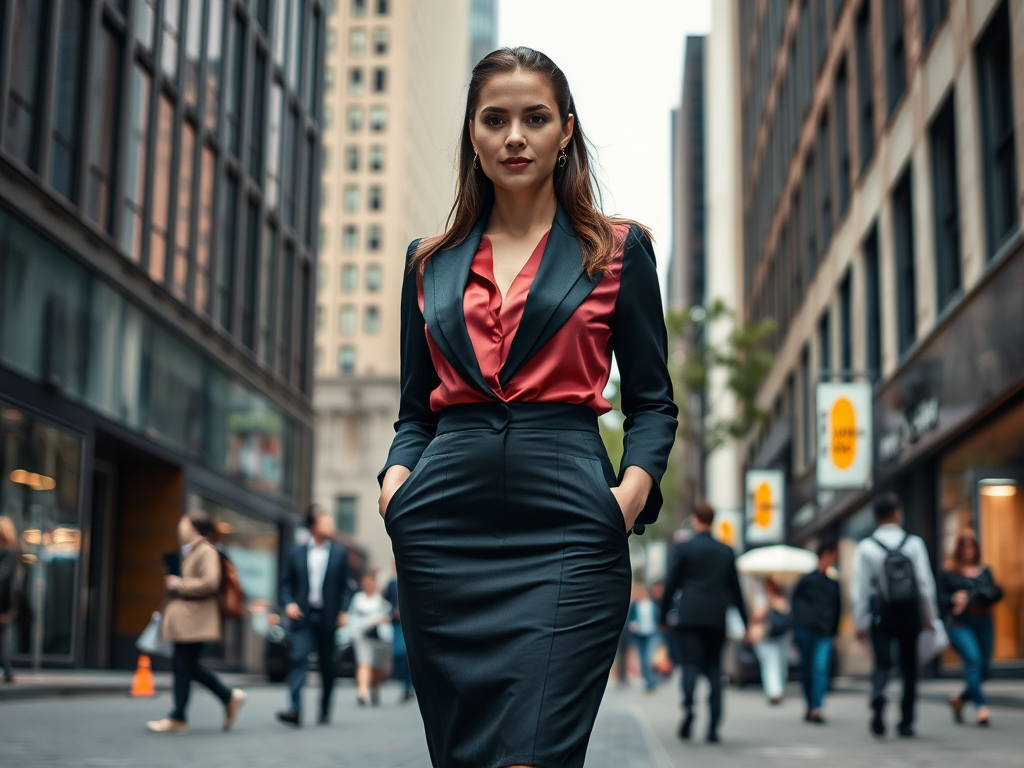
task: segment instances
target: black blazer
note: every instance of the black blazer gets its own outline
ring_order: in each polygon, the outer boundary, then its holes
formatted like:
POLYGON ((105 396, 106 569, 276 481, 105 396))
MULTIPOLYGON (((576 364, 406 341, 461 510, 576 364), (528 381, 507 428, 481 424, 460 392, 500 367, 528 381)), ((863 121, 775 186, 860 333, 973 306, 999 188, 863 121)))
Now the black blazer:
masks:
POLYGON ((661 616, 665 617, 672 608, 675 595, 679 591, 677 607, 679 618, 677 628, 706 627, 725 630, 725 616, 728 606, 736 606, 746 623, 746 612, 735 563, 735 554, 731 548, 717 541, 707 532, 701 532, 675 548, 662 600, 661 616))
MULTIPOLYGON (((612 345, 620 376, 621 406, 624 416, 624 448, 619 478, 629 465, 641 466, 655 481, 638 522, 648 524, 656 521, 662 502, 660 484, 675 437, 677 408, 672 397, 672 382, 666 365, 667 341, 658 276, 651 243, 637 227, 631 227, 625 240, 619 291, 612 323, 612 345)), ((487 397, 498 398, 483 379, 463 315, 463 297, 471 266, 491 212, 485 210, 464 243, 430 256, 423 270, 424 310, 419 309, 415 271, 407 270, 401 298, 401 402, 395 437, 385 465, 377 477, 380 483, 389 467, 400 464, 412 470, 436 433, 438 414, 430 409, 430 393, 440 384, 424 333, 424 324, 438 349, 467 382, 476 385, 487 397)), ((518 328, 500 377, 504 384, 552 338, 603 277, 602 272, 590 277, 582 267, 582 253, 567 213, 559 207, 518 328)), ((415 253, 419 240, 409 246, 407 260, 415 253)))
MULTIPOLYGON (((323 588, 323 612, 333 620, 341 612, 347 609, 350 597, 347 556, 345 548, 336 542, 331 542, 323 588)), ((293 602, 297 604, 305 616, 293 625, 301 625, 310 612, 309 595, 308 548, 304 545, 295 545, 287 555, 280 591, 281 602, 285 606, 293 602)))

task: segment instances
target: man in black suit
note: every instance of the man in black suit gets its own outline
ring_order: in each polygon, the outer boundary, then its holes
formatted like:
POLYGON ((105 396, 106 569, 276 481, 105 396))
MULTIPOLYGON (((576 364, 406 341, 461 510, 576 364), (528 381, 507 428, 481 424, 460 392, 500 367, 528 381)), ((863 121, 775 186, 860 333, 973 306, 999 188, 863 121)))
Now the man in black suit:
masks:
POLYGON ((334 666, 335 630, 345 623, 349 596, 347 554, 344 548, 333 540, 334 524, 331 515, 313 509, 310 525, 312 536, 307 545, 297 545, 288 553, 281 585, 281 599, 290 622, 291 657, 288 678, 291 704, 290 708, 276 715, 281 722, 295 726, 301 725, 302 691, 307 675, 309 653, 317 651, 322 685, 322 694, 319 723, 329 723, 331 697, 335 675, 334 666))
POLYGON ((710 682, 708 742, 719 741, 717 730, 721 717, 721 656, 725 639, 726 609, 735 605, 746 623, 744 603, 735 564, 735 554, 731 548, 715 540, 710 532, 715 513, 711 505, 701 502, 696 504, 691 519, 694 536, 676 547, 662 601, 661 616, 666 617, 677 615, 673 628, 683 672, 684 717, 679 730, 679 737, 687 740, 690 736, 693 719, 694 689, 698 674, 704 674, 710 682))

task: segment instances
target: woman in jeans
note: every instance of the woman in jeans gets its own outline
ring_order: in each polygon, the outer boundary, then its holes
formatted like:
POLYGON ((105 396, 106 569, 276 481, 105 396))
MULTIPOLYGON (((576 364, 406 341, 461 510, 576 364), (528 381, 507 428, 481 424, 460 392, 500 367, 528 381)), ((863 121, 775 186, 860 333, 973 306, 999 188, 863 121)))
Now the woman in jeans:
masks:
POLYGON ((776 582, 768 577, 764 582, 765 602, 751 613, 751 625, 748 635, 748 642, 752 644, 760 666, 763 689, 771 705, 778 705, 783 701, 785 683, 788 677, 788 656, 790 644, 790 606, 776 582))
POLYGON ((228 688, 211 672, 199 663, 203 642, 221 642, 221 621, 218 597, 221 584, 220 554, 210 540, 215 534, 215 526, 209 515, 202 511, 192 511, 180 518, 178 536, 182 551, 181 576, 166 575, 167 602, 163 613, 162 632, 164 639, 173 643, 174 707, 169 717, 146 723, 149 730, 155 732, 187 732, 186 712, 192 679, 202 683, 223 703, 225 710, 223 730, 229 730, 247 696, 242 690, 228 688))
POLYGON ((991 606, 1003 597, 1003 589, 995 583, 991 569, 980 562, 980 551, 975 533, 968 529, 959 533, 953 552, 940 573, 937 586, 939 607, 952 645, 963 661, 965 688, 961 694, 952 696, 949 701, 956 723, 963 722, 962 711, 967 702, 973 702, 977 708, 977 725, 985 726, 989 725, 989 712, 981 684, 987 679, 994 640, 991 606))

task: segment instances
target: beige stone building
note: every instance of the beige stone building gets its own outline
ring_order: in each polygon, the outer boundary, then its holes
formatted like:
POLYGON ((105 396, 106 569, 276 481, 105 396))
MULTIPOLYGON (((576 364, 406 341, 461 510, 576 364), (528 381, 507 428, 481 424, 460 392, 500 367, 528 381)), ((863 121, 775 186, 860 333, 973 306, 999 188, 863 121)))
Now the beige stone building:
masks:
MULTIPOLYGON (((787 538, 796 544, 835 534, 841 541, 841 571, 849 577, 854 543, 871 531, 870 499, 881 490, 895 490, 904 502, 908 527, 924 539, 938 565, 959 530, 973 528, 979 537, 983 560, 992 564, 1016 596, 996 614, 996 663, 1019 664, 1024 654, 1024 503, 1017 487, 1024 481, 1024 361, 1019 352, 1024 335, 1024 238, 1021 231, 1024 167, 1024 1, 1012 0, 754 0, 736 3, 742 223, 742 241, 734 253, 737 295, 745 320, 774 317, 780 329, 770 344, 778 357, 759 394, 771 422, 735 452, 740 482, 746 468, 782 468, 787 480, 787 538), (828 379, 864 379, 873 386, 873 477, 867 489, 838 491, 818 488, 814 473, 818 451, 815 386, 828 379)), ((845 667, 853 671, 864 663, 850 642, 845 667)))
POLYGON ((470 55, 470 5, 468 0, 337 0, 327 29, 319 260, 314 345, 314 404, 317 412, 313 498, 325 509, 333 511, 339 528, 352 534, 378 566, 390 567, 390 544, 376 509, 378 490, 375 474, 384 463, 399 406, 399 303, 407 245, 415 238, 441 232, 453 199, 456 149, 468 79, 467 61, 470 55))

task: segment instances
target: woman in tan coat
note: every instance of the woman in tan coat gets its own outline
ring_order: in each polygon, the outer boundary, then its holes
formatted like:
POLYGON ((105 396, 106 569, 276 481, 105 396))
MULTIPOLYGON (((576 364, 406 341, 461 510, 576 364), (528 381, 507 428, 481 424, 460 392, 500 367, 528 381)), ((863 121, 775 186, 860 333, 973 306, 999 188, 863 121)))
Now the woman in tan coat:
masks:
POLYGON ((223 702, 225 709, 224 731, 230 728, 245 700, 245 693, 238 689, 229 689, 211 672, 198 663, 204 642, 219 642, 221 638, 221 620, 218 598, 221 582, 220 555, 210 540, 216 531, 212 519, 204 511, 192 511, 182 517, 177 528, 182 551, 181 576, 166 575, 167 600, 163 615, 162 630, 164 639, 174 644, 172 663, 174 679, 174 709, 167 718, 146 723, 153 732, 187 732, 186 711, 192 679, 201 683, 223 702))

